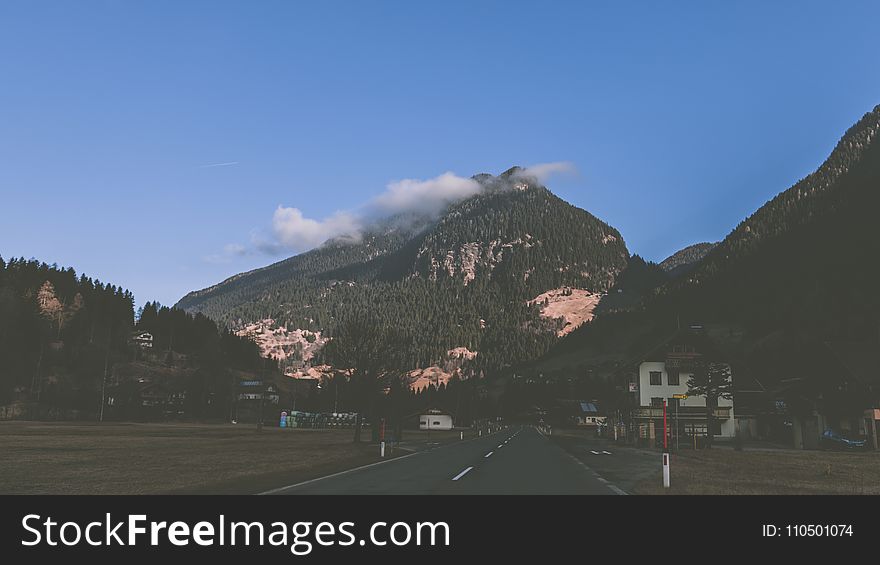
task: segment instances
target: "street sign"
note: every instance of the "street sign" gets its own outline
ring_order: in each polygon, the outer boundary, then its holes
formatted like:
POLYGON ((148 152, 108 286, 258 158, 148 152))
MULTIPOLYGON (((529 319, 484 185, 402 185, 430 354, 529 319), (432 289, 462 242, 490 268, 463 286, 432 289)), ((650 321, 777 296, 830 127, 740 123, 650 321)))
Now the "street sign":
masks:
POLYGON ((675 399, 687 399, 689 395, 685 394, 674 394, 673 397, 675 399))

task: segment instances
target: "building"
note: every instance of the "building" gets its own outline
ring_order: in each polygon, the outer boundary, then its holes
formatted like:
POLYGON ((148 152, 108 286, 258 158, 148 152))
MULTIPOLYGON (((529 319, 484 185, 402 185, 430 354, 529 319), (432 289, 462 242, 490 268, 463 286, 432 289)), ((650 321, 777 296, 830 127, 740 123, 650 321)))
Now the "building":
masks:
POLYGON ((136 345, 144 349, 152 349, 153 347, 154 338, 152 334, 148 332, 137 332, 132 337, 132 342, 136 345))
POLYGON ((771 392, 773 401, 780 407, 791 433, 790 439, 795 449, 817 449, 821 447, 821 437, 826 430, 831 430, 842 436, 853 439, 865 439, 872 449, 877 449, 880 414, 880 373, 875 362, 877 346, 874 342, 838 342, 815 344, 809 358, 816 370, 811 371, 803 370, 796 376, 790 376, 779 381, 771 392))
POLYGON ((763 393, 752 396, 752 407, 741 402, 742 394, 737 394, 737 418, 751 409, 755 416, 757 437, 800 449, 818 449, 822 447, 821 439, 826 429, 851 439, 864 439, 870 448, 875 448, 880 430, 878 423, 880 403, 880 372, 876 360, 880 345, 876 338, 862 341, 826 341, 792 331, 779 331, 766 335, 747 350, 747 370, 762 386, 763 393))
POLYGON ((239 381, 237 399, 239 402, 258 401, 262 401, 267 404, 278 405, 281 398, 275 386, 269 383, 265 383, 261 380, 248 379, 239 381))
POLYGON ((433 413, 436 411, 431 411, 427 414, 423 414, 419 416, 419 428, 423 430, 449 430, 453 429, 453 420, 451 415, 439 413, 433 413))
POLYGON ((552 420, 556 425, 582 427, 597 429, 606 426, 606 417, 601 414, 596 402, 578 400, 558 399, 555 404, 552 411, 552 420))
POLYGON ((712 430, 708 429, 705 396, 688 396, 688 380, 701 363, 711 361, 718 362, 719 355, 699 326, 678 331, 674 336, 645 356, 638 366, 638 380, 635 395, 637 407, 632 411, 632 421, 638 438, 654 442, 663 437, 663 404, 665 399, 667 407, 667 424, 670 439, 679 442, 693 442, 694 438, 705 437, 711 432, 713 437, 732 438, 736 435, 733 399, 719 398, 712 420, 712 430))

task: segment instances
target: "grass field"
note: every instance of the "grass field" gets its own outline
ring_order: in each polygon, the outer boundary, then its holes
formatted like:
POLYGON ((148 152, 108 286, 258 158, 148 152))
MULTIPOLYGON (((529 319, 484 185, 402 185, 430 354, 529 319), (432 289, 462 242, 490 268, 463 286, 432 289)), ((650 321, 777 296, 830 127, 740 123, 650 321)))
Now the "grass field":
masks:
POLYGON ((818 494, 880 494, 880 454, 873 452, 852 453, 838 452, 783 450, 777 451, 739 451, 715 448, 710 450, 686 451, 673 455, 670 461, 671 485, 669 489, 662 488, 659 477, 639 482, 633 494, 779 494, 783 495, 818 494))
MULTIPOLYGON (((254 425, 230 425, 107 423, 103 424, 28 422, 0 422, 0 494, 102 494, 213 493, 240 494, 255 493, 378 461, 377 447, 368 443, 353 444, 353 430, 288 430, 268 427, 257 433, 254 425)), ((427 432, 413 430, 404 432, 404 446, 424 441, 439 442, 457 439, 459 432, 427 432)), ((370 431, 364 429, 364 437, 369 439, 370 431)), ((406 454, 402 449, 393 455, 406 454)))

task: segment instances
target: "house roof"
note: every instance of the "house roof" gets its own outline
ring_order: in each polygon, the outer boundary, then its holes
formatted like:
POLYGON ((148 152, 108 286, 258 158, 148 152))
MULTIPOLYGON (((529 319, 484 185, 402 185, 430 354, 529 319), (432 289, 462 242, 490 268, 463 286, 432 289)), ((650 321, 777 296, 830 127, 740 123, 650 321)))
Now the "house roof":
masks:
POLYGON ((877 363, 877 356, 880 346, 875 340, 855 342, 830 342, 826 345, 836 357, 849 377, 856 380, 865 385, 875 387, 880 386, 880 367, 877 363))
POLYGON ((705 332, 701 326, 679 329, 671 336, 644 355, 641 361, 665 361, 671 356, 686 358, 720 358, 720 352, 705 332), (680 347, 682 351, 674 351, 680 347))
POLYGON ((582 415, 599 415, 599 409, 595 402, 579 400, 563 399, 559 399, 555 402, 561 407, 565 409, 569 412, 576 413, 582 415))

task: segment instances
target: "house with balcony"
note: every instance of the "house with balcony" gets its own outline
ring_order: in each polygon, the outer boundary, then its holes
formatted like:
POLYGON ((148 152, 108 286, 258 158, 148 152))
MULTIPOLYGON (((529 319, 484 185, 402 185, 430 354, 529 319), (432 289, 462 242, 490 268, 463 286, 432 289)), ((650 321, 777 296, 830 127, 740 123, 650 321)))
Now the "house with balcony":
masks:
POLYGON ((699 325, 678 332, 665 342, 643 357, 638 366, 638 382, 634 393, 636 405, 632 413, 633 428, 639 438, 653 443, 663 436, 663 405, 666 400, 669 440, 675 442, 693 442, 695 438, 706 437, 710 432, 715 438, 732 439, 736 433, 733 399, 720 398, 712 417, 711 430, 706 415, 706 397, 688 395, 688 380, 694 373, 700 362, 719 362, 720 356, 699 325))
MULTIPOLYGON (((766 386, 766 392, 760 396, 763 406, 758 415, 759 431, 763 431, 771 439, 798 449, 820 449, 823 435, 826 429, 849 439, 864 440, 873 450, 880 446, 880 374, 876 360, 880 345, 877 338, 864 341, 837 340, 827 341, 780 331, 765 337, 751 348, 748 360, 750 372, 766 386)), ((738 417, 743 413, 738 397, 738 417)))

